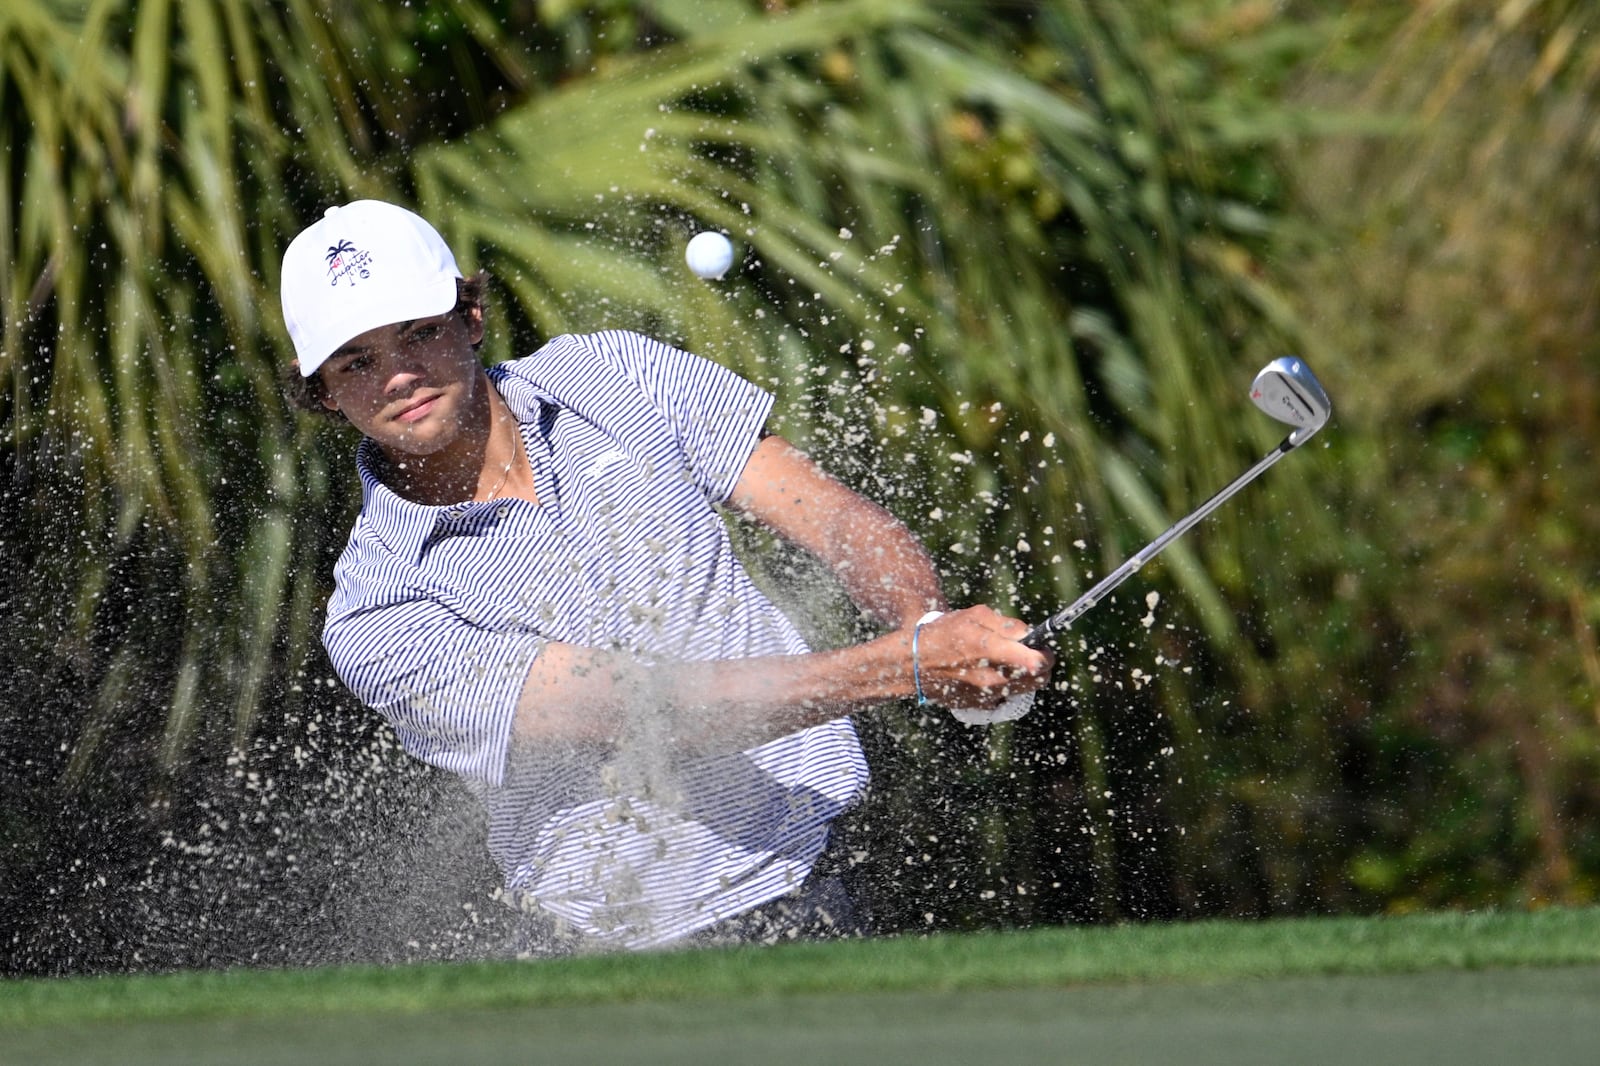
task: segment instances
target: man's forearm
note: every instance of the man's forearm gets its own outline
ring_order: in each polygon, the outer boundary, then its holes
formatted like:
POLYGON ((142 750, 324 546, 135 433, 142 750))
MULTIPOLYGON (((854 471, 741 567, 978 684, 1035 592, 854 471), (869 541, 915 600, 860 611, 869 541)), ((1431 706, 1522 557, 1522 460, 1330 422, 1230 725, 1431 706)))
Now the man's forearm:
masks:
POLYGON ((897 631, 871 641, 841 649, 800 655, 672 664, 657 668, 661 694, 685 743, 697 747, 746 747, 913 694, 910 640, 905 632, 897 631))
POLYGON ((840 650, 787 656, 649 664, 619 654, 561 644, 546 645, 531 668, 518 709, 515 731, 524 738, 612 741, 625 736, 639 716, 669 716, 673 742, 693 749, 739 750, 891 700, 909 696, 912 691, 910 639, 903 630, 840 650))
POLYGON ((934 562, 910 531, 889 513, 871 503, 857 498, 855 522, 841 531, 841 542, 834 547, 832 566, 856 606, 885 625, 897 627, 909 624, 929 610, 943 610, 946 605, 934 562))

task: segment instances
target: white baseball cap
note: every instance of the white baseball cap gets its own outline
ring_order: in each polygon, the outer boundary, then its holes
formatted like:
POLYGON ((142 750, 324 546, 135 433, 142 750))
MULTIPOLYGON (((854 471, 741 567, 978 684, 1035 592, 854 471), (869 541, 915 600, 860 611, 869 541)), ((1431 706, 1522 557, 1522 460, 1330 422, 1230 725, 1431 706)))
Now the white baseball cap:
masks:
POLYGON ((419 215, 393 204, 375 200, 360 200, 327 209, 325 216, 302 231, 289 245, 282 260, 281 291, 282 312, 295 349, 301 376, 310 378, 331 354, 359 334, 381 326, 444 314, 456 307, 459 270, 452 253, 438 232, 419 215))

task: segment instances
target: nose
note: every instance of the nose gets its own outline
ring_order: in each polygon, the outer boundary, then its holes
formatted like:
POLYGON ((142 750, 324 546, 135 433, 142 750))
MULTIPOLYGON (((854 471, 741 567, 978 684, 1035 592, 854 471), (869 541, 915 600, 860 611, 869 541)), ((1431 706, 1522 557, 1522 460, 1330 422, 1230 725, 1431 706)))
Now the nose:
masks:
POLYGON ((416 360, 404 358, 403 349, 391 346, 382 353, 382 365, 384 373, 384 391, 389 396, 402 396, 413 389, 423 376, 420 366, 416 360))

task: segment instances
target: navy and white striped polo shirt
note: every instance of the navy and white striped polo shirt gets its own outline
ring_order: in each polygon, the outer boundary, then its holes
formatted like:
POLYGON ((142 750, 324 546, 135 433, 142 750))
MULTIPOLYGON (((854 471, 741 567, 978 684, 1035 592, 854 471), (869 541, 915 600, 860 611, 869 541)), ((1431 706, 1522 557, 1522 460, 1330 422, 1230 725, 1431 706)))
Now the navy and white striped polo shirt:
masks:
POLYGON ((758 590, 737 560, 717 505, 728 500, 771 408, 772 396, 718 365, 633 333, 557 337, 530 357, 494 366, 488 373, 520 424, 540 503, 511 499, 431 508, 401 499, 373 475, 373 443, 358 450, 364 504, 336 570, 323 638, 338 674, 359 697, 386 717, 411 755, 461 775, 482 798, 489 813, 490 845, 511 890, 598 942, 636 948, 661 944, 782 895, 803 881, 825 843, 830 822, 861 795, 868 774, 853 725, 844 718, 730 755, 699 757, 675 751, 664 733, 671 727, 641 692, 622 742, 600 745, 515 741, 510 730, 525 677, 544 640, 615 649, 655 662, 805 653, 808 647, 788 619, 758 590))

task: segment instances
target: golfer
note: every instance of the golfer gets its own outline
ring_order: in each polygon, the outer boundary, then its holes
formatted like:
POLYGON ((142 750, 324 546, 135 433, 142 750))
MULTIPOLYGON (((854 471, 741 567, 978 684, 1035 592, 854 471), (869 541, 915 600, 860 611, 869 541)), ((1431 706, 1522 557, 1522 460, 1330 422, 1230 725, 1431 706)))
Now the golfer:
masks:
POLYGON ((475 351, 486 331, 482 276, 464 280, 443 238, 421 217, 396 205, 366 199, 331 209, 290 243, 282 261, 281 306, 297 356, 293 390, 300 405, 341 416, 364 435, 357 452, 363 505, 337 567, 323 635, 335 671, 357 696, 385 717, 410 755, 460 776, 486 807, 489 845, 511 896, 581 947, 643 948, 715 938, 731 929, 769 938, 854 930, 849 902, 817 868, 834 820, 862 797, 869 775, 850 715, 909 697, 953 708, 990 708, 1046 682, 1052 658, 1017 642, 1029 626, 982 606, 946 613, 935 567, 908 530, 885 511, 834 481, 766 426, 773 397, 719 365, 627 331, 555 337, 532 355, 485 369, 475 351), (884 635, 840 650, 813 651, 735 559, 722 513, 725 509, 816 555, 884 635))

